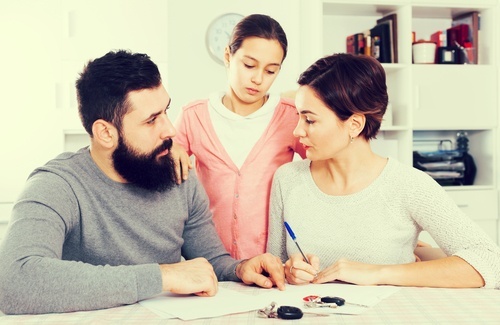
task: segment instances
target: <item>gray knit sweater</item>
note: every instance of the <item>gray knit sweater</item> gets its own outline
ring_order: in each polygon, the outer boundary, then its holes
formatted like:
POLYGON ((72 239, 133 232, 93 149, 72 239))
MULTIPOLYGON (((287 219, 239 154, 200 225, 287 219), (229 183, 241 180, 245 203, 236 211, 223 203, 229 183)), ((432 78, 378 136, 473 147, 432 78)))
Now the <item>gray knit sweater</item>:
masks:
POLYGON ((88 148, 84 148, 75 153, 64 153, 29 175, 25 188, 14 206, 7 234, 0 246, 0 310, 7 314, 64 312, 105 308, 134 303, 159 293, 163 290, 159 264, 180 262, 182 256, 188 259, 204 257, 212 264, 219 280, 237 280, 235 273, 236 261, 227 254, 214 228, 206 194, 193 172, 188 180, 168 191, 162 193, 148 191, 129 184, 114 182, 105 175, 92 160, 88 148))
POLYGON ((275 174, 272 187, 268 244, 267 251, 281 257, 285 262, 289 255, 299 251, 286 233, 283 222, 287 221, 293 229, 303 251, 317 255, 321 262, 321 268, 325 268, 341 258, 372 264, 401 264, 414 262, 413 252, 420 232, 426 229, 446 254, 459 256, 473 266, 484 277, 486 288, 500 288, 500 249, 485 233, 482 229, 460 210, 443 188, 428 175, 410 166, 404 165, 393 159, 389 159, 387 165, 376 180, 360 192, 343 196, 332 196, 324 193, 316 186, 309 169, 310 161, 306 160, 289 163, 280 167, 275 174))

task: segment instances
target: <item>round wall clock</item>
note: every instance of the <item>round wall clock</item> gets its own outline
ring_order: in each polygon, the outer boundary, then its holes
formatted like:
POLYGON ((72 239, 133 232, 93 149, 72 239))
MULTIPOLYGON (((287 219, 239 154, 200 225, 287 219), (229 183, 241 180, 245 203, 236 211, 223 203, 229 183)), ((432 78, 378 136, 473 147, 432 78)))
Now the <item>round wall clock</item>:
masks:
POLYGON ((215 18, 210 24, 207 29, 206 34, 206 43, 207 49, 211 57, 217 62, 221 64, 225 63, 224 62, 223 57, 225 47, 227 46, 233 29, 236 24, 243 18, 243 15, 235 13, 225 13, 215 18))

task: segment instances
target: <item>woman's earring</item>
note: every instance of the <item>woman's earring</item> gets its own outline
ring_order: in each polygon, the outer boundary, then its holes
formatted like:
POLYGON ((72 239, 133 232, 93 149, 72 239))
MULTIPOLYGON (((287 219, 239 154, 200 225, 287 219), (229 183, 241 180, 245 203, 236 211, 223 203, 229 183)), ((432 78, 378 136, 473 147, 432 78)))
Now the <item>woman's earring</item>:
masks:
POLYGON ((350 143, 353 143, 354 137, 351 136, 350 139, 350 143))

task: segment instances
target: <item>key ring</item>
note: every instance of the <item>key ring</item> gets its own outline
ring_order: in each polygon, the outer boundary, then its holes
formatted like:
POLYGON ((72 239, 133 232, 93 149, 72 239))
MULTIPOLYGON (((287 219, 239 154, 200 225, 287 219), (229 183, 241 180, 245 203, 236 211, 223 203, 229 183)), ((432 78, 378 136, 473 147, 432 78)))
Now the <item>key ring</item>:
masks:
POLYGON ((322 297, 315 295, 311 295, 303 298, 305 308, 336 308, 344 305, 346 300, 340 297, 332 296, 328 296, 322 297))
POLYGON ((271 304, 257 311, 259 317, 266 318, 278 318, 286 320, 292 319, 301 319, 304 315, 313 316, 319 316, 323 317, 325 316, 329 316, 329 314, 325 313, 304 312, 299 308, 291 306, 279 306, 276 311, 275 309, 277 305, 276 302, 272 302, 271 304))
POLYGON ((370 306, 358 303, 348 302, 343 298, 336 296, 327 296, 321 297, 317 295, 310 295, 303 298, 305 308, 320 308, 324 307, 329 308, 335 308, 340 307, 344 305, 351 305, 360 307, 369 308, 370 306))
POLYGON ((267 306, 262 309, 258 310, 258 314, 260 317, 267 318, 293 319, 298 319, 302 318, 303 314, 302 310, 296 307, 290 306, 280 306, 276 311, 274 310, 276 306, 276 302, 272 302, 271 304, 267 306))

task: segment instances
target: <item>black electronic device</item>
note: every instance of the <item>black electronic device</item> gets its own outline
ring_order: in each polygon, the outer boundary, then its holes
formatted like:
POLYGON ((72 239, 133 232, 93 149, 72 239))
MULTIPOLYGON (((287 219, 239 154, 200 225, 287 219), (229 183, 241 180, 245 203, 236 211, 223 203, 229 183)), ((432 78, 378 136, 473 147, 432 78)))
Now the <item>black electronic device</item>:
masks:
POLYGON ((460 47, 456 46, 447 46, 443 47, 438 47, 437 50, 437 62, 435 63, 442 64, 463 64, 464 62, 464 56, 463 51, 460 47))

